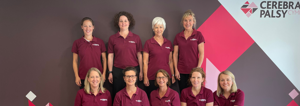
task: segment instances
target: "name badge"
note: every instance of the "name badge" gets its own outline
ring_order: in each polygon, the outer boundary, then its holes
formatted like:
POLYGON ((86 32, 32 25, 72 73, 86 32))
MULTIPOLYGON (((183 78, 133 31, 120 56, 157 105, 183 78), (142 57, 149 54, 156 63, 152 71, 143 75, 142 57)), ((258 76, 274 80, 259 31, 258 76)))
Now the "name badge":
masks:
POLYGON ((164 48, 170 49, 170 47, 166 47, 164 48))
POLYGON ((165 100, 165 102, 170 102, 170 100, 165 100))
POLYGON ((199 99, 199 101, 203 101, 202 102, 207 100, 205 99, 199 99))
POLYGON ((198 40, 194 38, 192 39, 191 40, 191 41, 195 41, 198 40))
POLYGON ((129 43, 135 43, 135 41, 129 41, 129 43))
POLYGON ((91 44, 94 46, 99 46, 99 44, 91 44))
POLYGON ((235 100, 231 100, 231 102, 235 102, 235 100))
POLYGON ((136 100, 136 102, 142 102, 142 100, 136 100))
POLYGON ((100 101, 107 101, 107 99, 100 99, 100 101))

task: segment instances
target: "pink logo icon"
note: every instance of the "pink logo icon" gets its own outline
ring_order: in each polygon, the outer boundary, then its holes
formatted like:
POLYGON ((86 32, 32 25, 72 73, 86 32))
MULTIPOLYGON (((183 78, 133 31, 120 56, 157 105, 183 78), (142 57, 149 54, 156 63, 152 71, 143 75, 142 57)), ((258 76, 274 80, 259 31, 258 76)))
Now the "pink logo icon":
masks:
POLYGON ((258 8, 254 2, 253 1, 250 5, 248 1, 244 2, 246 3, 241 7, 241 10, 245 13, 247 17, 250 17, 258 8))

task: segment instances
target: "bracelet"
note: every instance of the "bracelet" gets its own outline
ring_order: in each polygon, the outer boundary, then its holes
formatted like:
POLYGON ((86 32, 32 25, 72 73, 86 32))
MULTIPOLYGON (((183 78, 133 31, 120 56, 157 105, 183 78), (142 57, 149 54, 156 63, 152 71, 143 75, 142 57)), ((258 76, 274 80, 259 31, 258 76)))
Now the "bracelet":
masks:
POLYGON ((108 73, 112 73, 112 71, 108 71, 108 73))
POLYGON ((174 74, 171 75, 174 76, 174 74))

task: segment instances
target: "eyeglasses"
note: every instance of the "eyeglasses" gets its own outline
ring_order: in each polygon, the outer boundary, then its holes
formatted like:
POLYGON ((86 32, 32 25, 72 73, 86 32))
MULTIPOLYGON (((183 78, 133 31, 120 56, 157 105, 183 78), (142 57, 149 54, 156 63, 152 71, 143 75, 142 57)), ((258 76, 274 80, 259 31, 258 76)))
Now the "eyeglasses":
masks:
POLYGON ((136 78, 136 76, 134 75, 127 75, 124 77, 128 79, 131 78, 136 78))
POLYGON ((168 77, 156 77, 156 79, 159 79, 157 80, 162 79, 166 79, 168 77))

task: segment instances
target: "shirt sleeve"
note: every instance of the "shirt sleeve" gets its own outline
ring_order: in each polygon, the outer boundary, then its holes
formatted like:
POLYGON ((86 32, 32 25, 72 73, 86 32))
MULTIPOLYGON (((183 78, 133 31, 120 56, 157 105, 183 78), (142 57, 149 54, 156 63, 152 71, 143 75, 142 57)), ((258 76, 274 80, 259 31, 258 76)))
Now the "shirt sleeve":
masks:
POLYGON ((140 93, 142 93, 142 98, 143 106, 150 106, 149 100, 147 95, 144 91, 140 93))
POLYGON ((198 39, 197 44, 199 44, 203 42, 204 44, 205 42, 205 40, 201 32, 198 32, 198 39))
POLYGON ((147 40, 144 46, 143 52, 145 52, 149 53, 149 45, 147 40))
POLYGON ((82 95, 80 93, 80 89, 77 93, 75 100, 74 106, 82 106, 82 95))
POLYGON ((176 35, 174 39, 174 43, 173 41, 174 46, 177 45, 178 45, 177 36, 179 35, 176 35))
POLYGON ((207 94, 206 103, 214 102, 213 94, 211 90, 207 89, 207 94))
POLYGON ((236 99, 234 105, 240 106, 244 106, 244 96, 245 96, 243 91, 240 90, 240 92, 237 92, 236 95, 236 99))
POLYGON ((218 100, 218 95, 217 97, 216 93, 217 92, 213 93, 214 97, 214 105, 219 105, 218 100))
POLYGON ((170 41, 170 51, 172 52, 174 49, 172 44, 170 40, 169 43, 170 41))
POLYGON ((186 104, 186 95, 185 90, 182 90, 180 98, 180 102, 185 102, 186 104))
POLYGON ((105 44, 101 39, 101 52, 105 52, 106 50, 105 44))
POLYGON ((142 47, 142 43, 140 38, 139 35, 137 39, 136 48, 137 52, 141 52, 143 50, 142 47))
POLYGON ((113 106, 121 106, 121 96, 117 93, 115 96, 113 106))
POLYGON ((111 35, 110 39, 109 37, 108 46, 108 53, 114 53, 114 49, 113 40, 113 36, 115 35, 111 35))
POLYGON ((112 106, 112 101, 110 92, 107 90, 105 92, 107 96, 108 105, 106 106, 112 106))
POLYGON ((175 90, 174 95, 174 96, 172 100, 172 106, 180 106, 180 102, 179 95, 175 90))
POLYGON ((78 54, 78 50, 77 41, 78 40, 74 41, 72 48, 71 52, 72 51, 74 53, 78 54))

